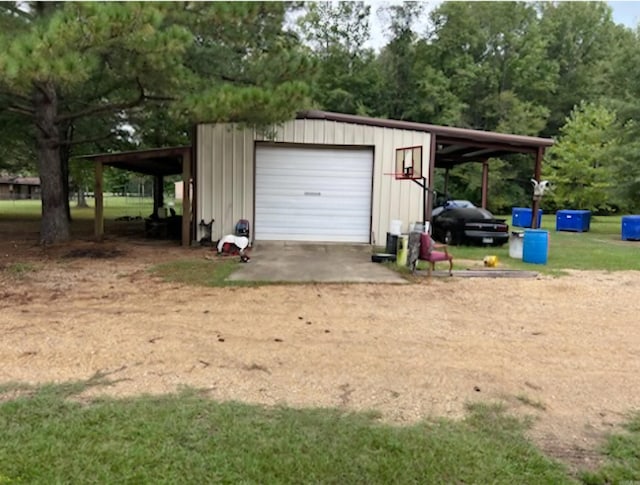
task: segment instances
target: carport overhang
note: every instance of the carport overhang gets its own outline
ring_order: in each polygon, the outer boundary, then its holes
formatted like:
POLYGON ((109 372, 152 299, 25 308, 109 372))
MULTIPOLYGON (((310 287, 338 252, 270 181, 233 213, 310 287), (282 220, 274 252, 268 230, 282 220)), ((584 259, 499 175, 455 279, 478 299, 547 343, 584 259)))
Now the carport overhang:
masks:
MULTIPOLYGON (((191 239, 191 201, 190 184, 192 176, 192 146, 180 146, 167 148, 158 148, 125 152, 88 155, 81 158, 94 162, 95 172, 95 209, 94 230, 96 239, 102 240, 104 236, 103 172, 105 166, 109 166, 146 175, 154 176, 157 188, 162 186, 162 177, 172 175, 182 175, 183 188, 181 242, 183 246, 189 246, 191 239)), ((154 196, 154 214, 161 199, 161 190, 159 195, 154 196)), ((153 193, 158 194, 158 189, 153 193)))
MULTIPOLYGON (((319 119, 340 122, 399 129, 427 132, 432 134, 429 160, 424 212, 426 220, 431 220, 435 191, 433 174, 436 168, 448 170, 457 165, 472 162, 483 164, 482 181, 482 196, 481 205, 486 208, 488 195, 488 159, 517 154, 527 154, 533 156, 535 161, 532 178, 540 182, 543 158, 546 149, 554 144, 553 139, 508 134, 403 121, 311 110, 298 113, 299 119, 319 119)), ((533 214, 537 213, 540 201, 534 198, 532 202, 533 214)), ((534 229, 537 224, 537 218, 533 217, 534 229)))

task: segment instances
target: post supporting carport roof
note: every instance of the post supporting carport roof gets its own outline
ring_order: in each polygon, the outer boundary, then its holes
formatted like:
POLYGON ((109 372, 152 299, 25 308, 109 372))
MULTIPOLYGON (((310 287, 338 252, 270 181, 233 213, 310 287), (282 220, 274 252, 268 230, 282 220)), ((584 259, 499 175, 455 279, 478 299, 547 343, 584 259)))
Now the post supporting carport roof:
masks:
POLYGON ((482 163, 482 176, 481 199, 481 206, 483 209, 487 209, 488 201, 488 193, 489 175, 489 171, 488 160, 484 160, 482 163))
MULTIPOLYGON (((95 195, 96 199, 94 228, 96 239, 101 240, 104 236, 103 182, 103 170, 106 165, 147 175, 152 175, 158 177, 182 174, 184 184, 182 226, 182 245, 189 246, 191 238, 191 181, 192 173, 191 146, 173 147, 149 149, 126 152, 88 155, 81 157, 95 163, 95 195)), ((160 202, 158 198, 156 205, 160 202)))
POLYGON ((104 238, 104 216, 103 193, 103 162, 97 161, 94 166, 95 180, 94 192, 95 208, 94 227, 95 237, 99 242, 104 238))
MULTIPOLYGON (((541 174, 542 160, 544 156, 545 148, 541 146, 539 146, 536 153, 536 158, 534 170, 534 179, 539 182, 541 178, 541 174)), ((537 215, 540 207, 540 198, 535 196, 534 195, 532 206, 532 216, 531 229, 538 229, 538 219, 537 215)))
POLYGON ((434 178, 436 155, 437 146, 436 141, 437 134, 431 132, 430 137, 430 144, 428 168, 428 188, 424 202, 425 206, 424 211, 424 222, 425 224, 432 219, 432 213, 434 202, 434 197, 435 183, 434 178))
POLYGON ((190 229, 191 227, 191 179, 191 151, 186 149, 182 156, 182 180, 183 184, 182 211, 182 246, 186 247, 190 245, 191 233, 190 229))

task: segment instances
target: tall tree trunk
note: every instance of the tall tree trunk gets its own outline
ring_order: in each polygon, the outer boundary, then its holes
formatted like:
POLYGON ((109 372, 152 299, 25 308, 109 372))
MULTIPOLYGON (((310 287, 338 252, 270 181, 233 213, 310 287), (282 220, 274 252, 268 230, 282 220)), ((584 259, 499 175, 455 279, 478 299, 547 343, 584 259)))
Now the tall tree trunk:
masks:
POLYGON ((42 215, 40 240, 41 244, 52 244, 67 241, 70 236, 70 224, 68 219, 64 197, 64 190, 63 169, 60 156, 60 138, 56 120, 58 112, 58 101, 56 89, 51 81, 35 83, 33 102, 37 132, 38 169, 41 181, 42 215))
POLYGON ((60 147, 60 155, 62 171, 65 208, 68 220, 71 221, 70 202, 70 195, 69 178, 70 174, 69 169, 69 162, 71 155, 71 142, 73 138, 73 124, 69 123, 65 123, 57 128, 64 134, 63 139, 66 143, 60 147))
POLYGON ((78 186, 77 189, 77 207, 82 208, 87 208, 89 207, 86 201, 85 192, 85 187, 78 186))

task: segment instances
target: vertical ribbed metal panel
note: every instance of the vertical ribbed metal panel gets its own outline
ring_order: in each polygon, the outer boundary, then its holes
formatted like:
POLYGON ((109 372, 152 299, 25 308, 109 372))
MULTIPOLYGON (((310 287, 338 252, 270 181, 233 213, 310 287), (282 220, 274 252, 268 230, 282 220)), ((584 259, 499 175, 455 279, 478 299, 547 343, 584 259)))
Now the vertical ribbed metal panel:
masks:
POLYGON ((412 181, 399 181, 391 174, 395 169, 395 149, 410 146, 423 146, 423 175, 427 176, 431 135, 428 133, 322 120, 301 119, 286 122, 269 130, 274 136, 267 136, 252 129, 238 129, 233 124, 199 124, 197 137, 198 209, 196 224, 203 218, 207 223, 211 218, 215 219, 213 235, 214 240, 232 232, 238 219, 247 218, 254 226, 254 173, 255 169, 254 154, 255 143, 260 141, 312 145, 316 144, 361 146, 374 147, 374 159, 372 189, 372 244, 384 245, 391 220, 398 219, 403 221, 403 230, 408 230, 410 223, 422 220, 424 200, 422 188, 412 181))

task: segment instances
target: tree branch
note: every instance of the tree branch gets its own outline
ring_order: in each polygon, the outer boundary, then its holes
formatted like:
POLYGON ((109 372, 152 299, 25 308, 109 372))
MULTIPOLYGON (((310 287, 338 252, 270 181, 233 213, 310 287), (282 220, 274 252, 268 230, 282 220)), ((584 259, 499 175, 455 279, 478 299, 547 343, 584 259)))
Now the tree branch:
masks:
POLYGON ((13 99, 18 99, 25 102, 29 103, 32 101, 29 97, 21 95, 18 94, 10 91, 0 91, 0 96, 4 96, 13 99))
POLYGON ((33 118, 35 115, 35 111, 32 109, 27 107, 23 107, 15 105, 11 105, 6 108, 7 111, 16 113, 27 116, 33 118))
POLYGON ((178 98, 170 96, 151 96, 145 95, 144 99, 150 101, 155 101, 159 102, 166 101, 176 101, 178 98))
POLYGON ((139 92, 139 96, 135 99, 126 102, 118 103, 111 103, 100 106, 95 106, 64 115, 58 116, 56 119, 56 123, 60 123, 71 120, 100 113, 112 111, 119 111, 136 107, 142 104, 146 101, 173 101, 177 99, 175 97, 161 96, 151 96, 146 94, 139 77, 136 77, 135 81, 138 87, 139 92))
POLYGON ((110 103, 105 105, 92 107, 57 117, 55 123, 59 123, 101 113, 112 111, 118 111, 135 107, 141 104, 144 100, 144 96, 142 95, 137 98, 128 102, 116 103, 110 103))
POLYGON ((93 143, 101 141, 106 140, 115 135, 111 132, 108 134, 96 137, 80 139, 78 140, 65 140, 59 143, 58 146, 72 146, 89 143, 93 143))
POLYGON ((0 8, 4 9, 5 11, 18 16, 26 20, 31 21, 33 20, 33 16, 27 12, 22 10, 8 2, 2 2, 0 8))
POLYGON ((237 78, 233 78, 229 76, 227 76, 223 74, 218 74, 218 77, 223 81, 225 81, 246 86, 255 86, 256 84, 254 81, 237 78))

